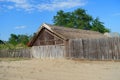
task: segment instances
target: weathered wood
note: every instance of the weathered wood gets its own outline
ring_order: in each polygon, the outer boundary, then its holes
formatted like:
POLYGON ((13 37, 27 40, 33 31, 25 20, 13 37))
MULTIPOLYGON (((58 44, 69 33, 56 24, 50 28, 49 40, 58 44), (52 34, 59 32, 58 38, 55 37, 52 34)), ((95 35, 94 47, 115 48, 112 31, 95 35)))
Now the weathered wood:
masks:
POLYGON ((32 54, 34 58, 64 58, 65 56, 64 57, 65 53, 65 47, 64 46, 56 45, 49 45, 45 46, 34 46, 31 48, 32 54))
POLYGON ((99 60, 120 60, 120 38, 101 38, 99 39, 70 39, 68 42, 70 43, 66 43, 66 45, 65 46, 61 45, 53 45, 37 46, 33 46, 30 50, 29 48, 23 49, 7 50, 0 50, 0 57, 28 57, 32 58, 30 57, 37 58, 51 58, 49 59, 58 58, 75 58, 82 59, 99 60))
POLYGON ((32 57, 31 54, 31 49, 27 48, 25 49, 19 49, 5 50, 0 50, 0 57, 12 57, 10 58, 15 57, 19 57, 26 58, 24 57, 28 58, 31 58, 32 57))
POLYGON ((74 58, 78 58, 82 59, 80 58, 84 59, 83 58, 87 59, 98 60, 116 60, 120 59, 120 38, 101 38, 99 39, 73 39, 69 40, 69 53, 71 56, 69 57, 74 58))
POLYGON ((38 35, 35 39, 33 46, 37 46, 48 45, 52 45, 63 44, 63 40, 58 36, 54 34, 55 33, 48 31, 50 30, 44 29, 38 34, 38 35))

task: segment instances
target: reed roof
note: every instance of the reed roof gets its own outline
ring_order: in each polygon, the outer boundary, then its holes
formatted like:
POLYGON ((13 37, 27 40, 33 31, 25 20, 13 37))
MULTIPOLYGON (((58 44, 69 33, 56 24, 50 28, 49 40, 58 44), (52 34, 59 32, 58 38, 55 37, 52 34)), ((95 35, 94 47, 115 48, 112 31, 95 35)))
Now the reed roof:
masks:
POLYGON ((105 37, 103 34, 95 31, 86 30, 76 29, 72 28, 68 28, 60 26, 47 25, 52 29, 52 32, 53 30, 56 34, 57 33, 68 39, 74 39, 78 38, 76 39, 81 38, 101 38, 105 37))
POLYGON ((31 40, 28 44, 29 47, 33 42, 34 44, 34 42, 37 38, 42 30, 45 29, 46 29, 57 36, 58 36, 62 39, 65 40, 74 39, 78 39, 82 38, 80 39, 89 38, 103 38, 107 36, 104 36, 104 35, 100 33, 95 31, 85 30, 71 28, 67 28, 62 26, 56 26, 48 24, 44 24, 42 25, 41 25, 38 31, 37 33, 36 31, 36 34, 31 40))

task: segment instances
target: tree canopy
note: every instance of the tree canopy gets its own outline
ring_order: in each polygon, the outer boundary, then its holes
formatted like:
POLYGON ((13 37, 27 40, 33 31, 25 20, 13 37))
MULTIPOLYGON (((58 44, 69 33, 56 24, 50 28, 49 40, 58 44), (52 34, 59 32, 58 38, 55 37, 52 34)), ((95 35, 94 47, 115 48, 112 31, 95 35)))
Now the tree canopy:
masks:
POLYGON ((93 17, 86 13, 87 12, 83 9, 80 8, 72 12, 65 12, 61 10, 57 12, 56 17, 55 15, 53 19, 54 25, 56 25, 61 26, 74 28, 88 30, 98 31, 102 33, 109 32, 111 31, 105 27, 103 22, 100 21, 99 18, 95 18, 95 20, 93 17))
POLYGON ((31 35, 21 34, 15 35, 17 34, 11 34, 9 40, 8 41, 4 41, 0 40, 0 49, 11 49, 22 48, 27 47, 27 44, 32 36, 31 35))
POLYGON ((11 34, 9 39, 8 42, 9 43, 15 45, 13 46, 20 45, 27 45, 27 44, 29 41, 31 37, 32 36, 25 35, 21 35, 11 34))
POLYGON ((0 44, 5 44, 4 41, 0 40, 0 44))

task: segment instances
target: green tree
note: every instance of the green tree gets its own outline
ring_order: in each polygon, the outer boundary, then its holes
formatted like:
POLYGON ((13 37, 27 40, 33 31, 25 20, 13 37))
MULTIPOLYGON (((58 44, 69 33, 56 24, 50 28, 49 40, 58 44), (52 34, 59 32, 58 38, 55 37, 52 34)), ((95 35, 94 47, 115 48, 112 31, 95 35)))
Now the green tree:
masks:
POLYGON ((21 35, 11 34, 9 39, 8 43, 15 45, 14 46, 18 45, 22 47, 22 46, 27 45, 27 44, 29 41, 31 37, 31 36, 21 34, 23 35, 21 35))
POLYGON ((25 45, 29 42, 29 36, 25 35, 18 35, 18 43, 21 43, 25 45))
POLYGON ((90 30, 91 28, 90 22, 92 21, 92 17, 88 14, 86 12, 84 9, 78 9, 73 12, 74 20, 74 25, 79 29, 85 29, 90 30))
POLYGON ((15 47, 18 43, 18 36, 15 34, 11 34, 8 42, 11 44, 13 44, 15 47))
POLYGON ((70 17, 71 17, 69 12, 64 13, 66 12, 63 11, 61 9, 59 12, 58 11, 56 16, 54 16, 54 24, 56 25, 63 26, 67 26, 69 24, 70 20, 69 21, 70 17))
POLYGON ((98 21, 100 20, 98 19, 96 17, 95 21, 89 14, 85 13, 87 12, 83 9, 80 8, 72 12, 65 12, 61 10, 57 12, 56 17, 55 15, 53 19, 54 25, 69 27, 74 28, 80 29, 91 30, 93 30, 98 31, 102 33, 107 32, 109 32, 109 29, 105 28, 105 27, 102 22, 98 21), (97 26, 97 27, 95 30, 94 27, 97 26), (98 22, 96 25, 96 19, 97 19, 97 23, 98 22), (101 30, 98 28, 103 28, 101 30), (98 24, 99 22, 99 26, 98 24))
POLYGON ((106 28, 105 29, 104 23, 99 20, 99 18, 95 18, 97 19, 94 19, 92 23, 92 27, 91 30, 96 31, 98 31, 102 33, 109 32, 110 32, 110 30, 106 28))
POLYGON ((5 44, 4 41, 0 40, 0 44, 5 44))

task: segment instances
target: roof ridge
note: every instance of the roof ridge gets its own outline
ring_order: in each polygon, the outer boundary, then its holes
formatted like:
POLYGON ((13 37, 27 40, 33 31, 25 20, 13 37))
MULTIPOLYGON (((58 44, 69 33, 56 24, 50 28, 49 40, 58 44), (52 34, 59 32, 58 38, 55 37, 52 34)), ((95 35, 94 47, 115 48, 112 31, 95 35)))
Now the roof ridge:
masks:
MULTIPOLYGON (((55 29, 56 28, 57 29, 57 28, 64 28, 64 31, 65 29, 69 29, 69 30, 71 29, 72 30, 71 32, 74 32, 74 29, 75 31, 85 31, 85 32, 90 32, 90 33, 97 33, 97 34, 102 34, 102 33, 96 31, 92 31, 92 30, 83 30, 83 29, 76 29, 76 28, 71 28, 71 27, 69 28, 68 27, 64 27, 64 26, 57 26, 57 25, 52 25, 52 24, 45 23, 47 26, 51 27, 53 29, 53 28, 55 29), (58 27, 56 28, 56 27, 58 27)), ((63 29, 62 30, 63 30, 63 29)))

